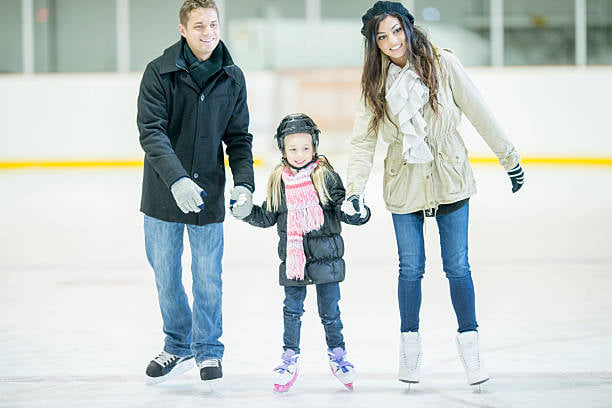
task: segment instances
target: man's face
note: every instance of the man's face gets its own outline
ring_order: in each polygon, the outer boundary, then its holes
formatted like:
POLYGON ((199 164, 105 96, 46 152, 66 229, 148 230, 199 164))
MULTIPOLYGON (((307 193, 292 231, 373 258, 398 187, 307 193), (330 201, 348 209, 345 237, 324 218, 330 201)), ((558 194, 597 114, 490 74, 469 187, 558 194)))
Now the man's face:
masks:
POLYGON ((186 26, 179 24, 179 30, 193 53, 201 62, 208 59, 218 44, 220 32, 219 27, 218 16, 216 10, 211 8, 200 8, 192 10, 189 14, 186 26))

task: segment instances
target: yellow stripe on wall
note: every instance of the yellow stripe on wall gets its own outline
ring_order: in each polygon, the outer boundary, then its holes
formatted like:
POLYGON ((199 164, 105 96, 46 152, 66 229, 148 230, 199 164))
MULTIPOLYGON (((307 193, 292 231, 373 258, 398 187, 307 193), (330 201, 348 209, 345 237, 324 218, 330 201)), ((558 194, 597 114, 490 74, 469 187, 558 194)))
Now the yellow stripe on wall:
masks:
MULTIPOLYGON (((49 169, 54 168, 102 168, 143 167, 143 160, 76 160, 58 161, 50 160, 46 161, 38 160, 36 161, 0 161, 0 170, 4 170, 30 168, 45 168, 49 169)), ((263 164, 264 160, 260 158, 254 158, 254 165, 259 166, 263 164)), ((228 165, 227 159, 225 164, 228 165)))
MULTIPOLYGON (((612 166, 612 157, 523 157, 520 163, 527 166, 532 165, 559 166, 602 166, 607 167, 612 166)), ((473 164, 498 164, 497 158, 493 157, 470 157, 470 162, 473 164)))
MULTIPOLYGON (((0 170, 22 169, 26 168, 47 169, 97 168, 130 168, 143 166, 143 160, 68 160, 64 161, 46 160, 36 160, 34 161, 0 161, 0 170)), ((612 167, 612 157, 524 157, 521 162, 523 165, 562 166, 587 166, 612 167)), ((499 165, 496 157, 470 157, 470 163, 477 165, 499 165)), ((264 159, 255 157, 254 160, 254 166, 261 166, 266 163, 264 159)))
POLYGON ((144 164, 142 160, 92 160, 88 161, 84 160, 78 161, 14 161, 0 162, 0 169, 10 169, 33 168, 74 168, 97 167, 140 167, 144 164))

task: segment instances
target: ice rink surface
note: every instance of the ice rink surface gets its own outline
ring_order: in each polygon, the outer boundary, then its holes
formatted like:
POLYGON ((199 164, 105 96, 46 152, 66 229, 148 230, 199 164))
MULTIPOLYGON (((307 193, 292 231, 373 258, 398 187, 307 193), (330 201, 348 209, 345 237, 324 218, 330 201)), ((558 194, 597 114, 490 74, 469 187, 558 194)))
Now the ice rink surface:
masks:
MULTIPOLYGON (((467 385, 454 343, 456 324, 441 264, 436 223, 428 219, 426 230, 427 269, 424 281, 421 326, 424 350, 421 382, 410 390, 396 379, 399 338, 399 314, 397 310, 397 256, 391 219, 382 202, 380 169, 372 175, 365 200, 373 209, 372 221, 362 227, 345 226, 347 279, 341 286, 341 308, 348 353, 359 374, 352 394, 331 376, 327 365, 323 330, 317 316, 313 289, 309 291, 302 330, 302 371, 290 394, 278 397, 272 393, 271 369, 279 363, 282 341, 282 291, 277 283, 276 229, 260 230, 228 217, 225 224, 224 289, 224 381, 213 393, 203 386, 195 369, 169 382, 151 387, 144 384, 144 368, 162 348, 161 323, 152 272, 146 263, 139 201, 141 174, 139 170, 97 170, 3 171, 0 177, 0 407, 340 407, 612 407, 612 247, 610 241, 612 222, 612 168, 526 167, 526 187, 514 196, 502 167, 475 166, 479 192, 470 203, 470 261, 475 284, 482 353, 492 378, 479 394, 467 385)), ((263 201, 269 167, 257 167, 256 203, 263 201)), ((190 288, 189 253, 184 253, 184 284, 190 288)), ((346 161, 331 160, 342 174, 346 161)))

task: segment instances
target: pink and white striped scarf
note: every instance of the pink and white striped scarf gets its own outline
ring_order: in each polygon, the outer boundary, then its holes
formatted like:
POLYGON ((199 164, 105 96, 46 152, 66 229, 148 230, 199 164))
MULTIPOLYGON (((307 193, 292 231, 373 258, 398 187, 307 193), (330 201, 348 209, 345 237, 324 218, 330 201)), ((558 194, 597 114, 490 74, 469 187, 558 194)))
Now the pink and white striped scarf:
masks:
POLYGON ((287 279, 304 280, 304 269, 306 262, 303 245, 303 235, 311 231, 317 230, 323 225, 324 219, 323 211, 320 205, 318 196, 310 177, 318 162, 317 160, 294 174, 287 165, 282 173, 282 179, 285 185, 285 190, 287 210, 287 240, 286 273, 287 279))

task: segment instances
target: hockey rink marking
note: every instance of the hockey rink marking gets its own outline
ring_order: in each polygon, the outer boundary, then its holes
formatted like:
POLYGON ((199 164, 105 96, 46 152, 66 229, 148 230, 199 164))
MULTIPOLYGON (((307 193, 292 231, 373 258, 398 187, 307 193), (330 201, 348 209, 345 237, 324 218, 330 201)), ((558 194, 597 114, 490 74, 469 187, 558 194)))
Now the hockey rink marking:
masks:
POLYGON ((482 404, 475 402, 465 400, 448 394, 437 389, 427 387, 423 387, 423 391, 429 391, 440 396, 445 399, 455 402, 468 406, 480 408, 497 408, 492 405, 482 404))
MULTIPOLYGON (((43 382, 64 383, 78 382, 95 383, 105 382, 114 383, 122 383, 128 381, 143 382, 143 376, 92 375, 70 376, 54 375, 52 376, 14 376, 0 377, 0 383, 39 383, 43 382)), ((531 380, 554 379, 570 379, 593 380, 612 380, 612 371, 593 371, 590 372, 498 372, 491 375, 492 380, 515 379, 531 380)), ((453 378, 459 376, 459 373, 448 373, 434 372, 436 378, 453 378)), ((424 387, 420 389, 424 389, 438 393, 440 391, 428 387, 424 387)))
POLYGON ((97 383, 101 382, 120 383, 128 381, 135 381, 144 382, 144 376, 118 376, 114 375, 94 376, 89 376, 85 375, 81 376, 68 376, 56 375, 54 376, 30 376, 8 377, 0 377, 0 383, 38 383, 45 382, 60 383, 83 382, 97 383))

